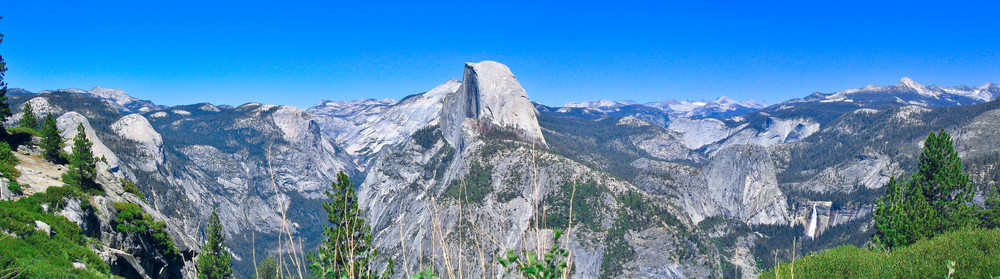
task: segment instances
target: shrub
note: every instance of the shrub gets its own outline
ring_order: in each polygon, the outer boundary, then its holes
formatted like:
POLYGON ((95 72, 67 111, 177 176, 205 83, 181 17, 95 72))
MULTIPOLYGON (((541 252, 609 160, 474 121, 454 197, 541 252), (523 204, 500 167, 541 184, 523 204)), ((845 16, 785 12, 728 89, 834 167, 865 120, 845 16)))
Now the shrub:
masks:
POLYGON ((27 135, 41 137, 42 134, 37 130, 24 127, 16 126, 18 127, 13 127, 7 128, 8 133, 12 135, 27 135))
POLYGON ((125 191, 133 194, 140 198, 141 200, 145 202, 146 200, 145 196, 137 186, 132 182, 126 179, 119 179, 122 184, 125 191))
POLYGON ((15 168, 19 160, 15 156, 12 151, 11 146, 6 142, 0 140, 0 172, 2 172, 4 177, 12 181, 16 180, 16 178, 20 176, 20 172, 15 168))
POLYGON ((141 207, 133 203, 121 202, 112 203, 118 212, 115 222, 115 227, 119 232, 145 234, 152 240, 154 245, 160 250, 161 254, 169 256, 178 254, 171 237, 166 232, 166 223, 162 221, 155 221, 151 214, 144 212, 141 207))

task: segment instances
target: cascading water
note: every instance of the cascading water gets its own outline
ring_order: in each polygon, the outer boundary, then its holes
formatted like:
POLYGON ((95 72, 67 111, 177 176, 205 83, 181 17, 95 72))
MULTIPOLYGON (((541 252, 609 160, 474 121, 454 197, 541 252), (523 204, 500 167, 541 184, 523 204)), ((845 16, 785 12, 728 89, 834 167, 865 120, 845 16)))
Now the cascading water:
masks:
POLYGON ((814 203, 812 208, 812 212, 811 219, 806 235, 812 239, 814 239, 817 227, 817 219, 816 204, 814 203))

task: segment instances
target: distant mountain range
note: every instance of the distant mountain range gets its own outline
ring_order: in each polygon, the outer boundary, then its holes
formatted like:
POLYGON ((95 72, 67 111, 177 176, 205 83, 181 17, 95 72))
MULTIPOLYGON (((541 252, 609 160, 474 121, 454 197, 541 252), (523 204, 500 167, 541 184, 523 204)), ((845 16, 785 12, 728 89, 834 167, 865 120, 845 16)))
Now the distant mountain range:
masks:
POLYGON ((669 100, 640 104, 634 101, 627 100, 623 101, 613 101, 605 99, 578 103, 572 102, 567 103, 562 107, 567 108, 582 108, 598 110, 604 112, 609 112, 615 110, 620 110, 622 107, 640 105, 661 110, 669 116, 678 117, 692 117, 696 118, 713 117, 724 117, 742 114, 760 109, 766 107, 767 103, 752 100, 736 101, 724 96, 714 100, 685 101, 681 100, 669 100))
MULTIPOLYGON (((899 84, 886 86, 871 85, 861 88, 845 90, 827 94, 816 92, 804 98, 790 100, 777 104, 778 106, 802 102, 858 102, 872 105, 882 103, 888 103, 909 104, 927 106, 942 106, 971 104, 993 100, 1000 96, 1000 86, 991 82, 975 87, 963 85, 951 87, 945 87, 937 85, 925 86, 907 77, 903 77, 899 84)), ((595 101, 575 102, 567 102, 562 108, 581 108, 608 113, 618 111, 627 106, 643 106, 659 109, 667 115, 674 117, 701 118, 725 118, 755 111, 768 107, 767 103, 750 99, 742 101, 737 101, 724 96, 714 100, 699 100, 695 101, 679 100, 667 100, 641 104, 635 101, 627 100, 616 101, 605 99, 595 101)))
POLYGON ((338 171, 347 171, 358 188, 358 198, 374 234, 373 243, 400 268, 464 266, 469 277, 493 277, 491 271, 480 267, 478 247, 489 254, 522 247, 541 234, 531 222, 546 220, 554 227, 567 225, 569 197, 574 197, 573 228, 568 247, 577 256, 573 272, 577 278, 616 277, 634 278, 751 277, 770 265, 775 253, 787 255, 793 239, 803 236, 807 227, 815 227, 812 239, 800 242, 803 253, 846 243, 862 244, 870 238, 871 210, 883 184, 892 176, 911 170, 918 145, 929 130, 948 129, 957 141, 956 147, 981 185, 995 185, 1000 163, 988 159, 1000 155, 999 87, 991 82, 980 86, 925 86, 904 77, 899 84, 814 94, 770 105, 752 100, 737 101, 724 97, 712 100, 650 102, 598 100, 551 107, 532 102, 509 68, 497 62, 466 63, 461 79, 448 80, 426 92, 395 100, 323 101, 309 109, 253 103, 232 107, 202 103, 168 107, 132 97, 120 90, 100 88, 55 90, 36 93, 11 88, 12 117, 6 125, 14 126, 22 104, 30 101, 36 114, 53 113, 66 123, 82 122, 95 137, 95 154, 105 158, 109 177, 135 180, 151 207, 168 217, 176 238, 197 238, 213 205, 218 207, 240 275, 252 274, 251 255, 273 254, 284 229, 296 234, 307 250, 319 241, 325 216, 321 204, 338 171), (444 241, 456 263, 433 255, 444 241))

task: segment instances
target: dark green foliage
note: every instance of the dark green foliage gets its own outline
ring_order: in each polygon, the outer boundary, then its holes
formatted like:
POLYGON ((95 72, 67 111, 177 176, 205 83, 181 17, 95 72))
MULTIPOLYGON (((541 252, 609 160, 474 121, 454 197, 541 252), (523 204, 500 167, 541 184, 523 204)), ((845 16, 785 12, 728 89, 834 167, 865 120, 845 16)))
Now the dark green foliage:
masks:
POLYGON ((426 149, 431 147, 441 139, 442 139, 442 134, 440 130, 437 125, 432 126, 428 126, 420 129, 415 132, 412 137, 415 142, 422 147, 426 149))
POLYGON ((121 232, 144 232, 148 230, 145 215, 147 215, 139 206, 131 203, 123 202, 114 202, 114 206, 118 212, 116 220, 116 229, 121 232))
POLYGON ((370 227, 361 216, 361 211, 358 205, 358 200, 352 183, 344 172, 340 172, 337 177, 337 181, 332 184, 332 190, 327 190, 326 194, 332 201, 323 203, 323 207, 327 212, 327 219, 331 225, 323 225, 323 241, 318 248, 317 252, 309 254, 310 270, 315 278, 388 278, 394 268, 391 259, 386 270, 380 274, 375 269, 373 259, 378 256, 379 251, 372 247, 372 236, 370 227))
POLYGON ((202 252, 199 257, 198 262, 198 279, 220 279, 232 277, 232 256, 226 248, 225 243, 225 237, 220 221, 217 208, 213 206, 213 210, 206 228, 205 233, 207 239, 202 248, 202 252))
MULTIPOLYGON (((7 85, 4 80, 7 68, 2 55, 0 55, 0 122, 5 122, 7 118, 11 116, 11 111, 6 97, 7 91, 7 85)), ((2 43, 3 38, 3 34, 0 34, 0 43, 2 43)))
POLYGON ((89 191, 93 190, 99 192, 103 191, 102 186, 96 183, 96 165, 92 150, 92 143, 88 140, 83 123, 77 125, 77 133, 74 139, 73 153, 69 156, 69 168, 63 176, 64 183, 78 186, 81 190, 89 191))
POLYGON ((147 213, 139 206, 133 203, 121 202, 112 203, 118 212, 117 217, 114 222, 115 228, 119 232, 142 234, 149 236, 153 241, 153 243, 163 255, 169 256, 173 256, 178 254, 171 237, 166 232, 166 223, 162 221, 155 221, 151 214, 147 213))
POLYGON ((38 128, 38 123, 36 117, 30 104, 30 102, 25 102, 23 106, 22 112, 22 116, 19 120, 19 126, 25 128, 34 130, 38 128))
POLYGON ((15 167, 19 161, 14 155, 9 144, 4 141, 0 141, 0 173, 11 182, 5 186, 13 193, 19 195, 22 193, 22 187, 15 179, 20 176, 20 172, 15 167))
POLYGON ((141 191, 134 183, 129 180, 125 179, 119 179, 122 184, 125 191, 131 193, 135 195, 145 202, 146 200, 145 196, 141 191))
MULTIPOLYGON (((1000 274, 1000 230, 964 229, 937 236, 928 240, 921 240, 911 245, 894 249, 889 253, 879 250, 868 250, 846 245, 800 258, 794 262, 794 276, 798 278, 948 278, 949 261, 955 262, 954 273, 950 278, 991 278, 1000 274)), ((776 268, 763 273, 760 278, 791 278, 792 263, 783 262, 776 268), (776 277, 776 269, 780 276, 776 277)))
POLYGON ((0 230, 14 235, 0 234, 0 273, 7 271, 20 274, 17 278, 109 278, 109 267, 98 255, 91 251, 88 245, 91 240, 84 236, 79 226, 64 217, 50 213, 59 211, 68 198, 77 198, 75 191, 66 187, 51 187, 44 193, 39 193, 13 201, 0 201, 0 230), (47 223, 50 227, 53 234, 47 235, 35 230, 35 220, 47 223), (72 264, 75 260, 87 264, 87 269, 75 269, 72 264), (42 204, 50 204, 50 212, 43 210, 42 204))
POLYGON ((629 191, 616 198, 626 211, 619 215, 619 220, 622 220, 623 227, 638 231, 653 227, 658 227, 669 226, 676 227, 682 224, 668 209, 650 198, 648 198, 637 192, 629 191))
POLYGON ((607 247, 601 264, 602 278, 611 278, 622 274, 622 263, 627 262, 635 258, 635 252, 628 243, 626 238, 629 233, 641 231, 653 227, 663 227, 668 226, 677 228, 680 233, 686 235, 690 233, 668 209, 653 199, 645 197, 641 193, 630 191, 617 197, 617 202, 621 205, 612 228, 608 230, 606 241, 607 247))
POLYGON ((10 192, 16 195, 20 195, 23 194, 23 187, 15 180, 11 180, 7 187, 10 192))
POLYGON ((543 202, 546 206, 546 221, 549 226, 555 228, 567 228, 569 220, 569 210, 572 205, 573 220, 575 225, 583 224, 584 226, 593 231, 601 231, 601 215, 599 210, 604 208, 603 196, 606 190, 595 182, 590 181, 583 183, 567 182, 559 186, 558 190, 553 193, 546 196, 543 202))
POLYGON ((256 277, 258 279, 278 279, 278 266, 277 262, 274 257, 267 257, 261 261, 257 266, 258 270, 257 271, 258 273, 256 277))
POLYGON ((31 129, 23 127, 18 126, 16 127, 11 127, 7 129, 8 134, 8 141, 15 144, 11 145, 17 145, 25 143, 30 143, 32 137, 42 137, 41 133, 36 129, 31 129))
POLYGON ((445 191, 444 197, 451 198, 465 202, 477 204, 482 203, 486 196, 493 192, 492 176, 493 172, 493 167, 489 165, 485 165, 481 164, 477 161, 473 161, 470 165, 469 172, 461 181, 453 181, 445 191))
POLYGON ((4 177, 12 181, 16 181, 16 178, 20 176, 20 173, 15 167, 19 161, 15 155, 14 155, 10 145, 6 142, 0 140, 0 173, 2 173, 4 177))
POLYGON ((506 269, 507 273, 518 273, 521 278, 538 279, 546 279, 569 278, 570 271, 568 267, 569 251, 561 247, 559 240, 564 232, 560 229, 554 229, 553 242, 552 247, 541 255, 528 251, 522 251, 520 255, 513 250, 508 250, 505 257, 499 257, 498 262, 506 269))
POLYGON ((39 145, 43 150, 43 157, 50 162, 58 163, 62 162, 64 158, 61 154, 61 151, 64 145, 63 143, 63 139, 57 126, 55 117, 51 113, 46 115, 41 128, 42 139, 39 145))
POLYGON ((606 245, 601 264, 601 278, 614 278, 622 274, 623 264, 635 258, 635 252, 628 243, 626 237, 629 232, 627 228, 618 227, 616 223, 616 226, 608 230, 605 241, 606 245))
POLYGON ((903 246, 947 232, 966 227, 974 227, 978 225, 977 207, 971 204, 975 189, 969 182, 969 175, 963 172, 961 161, 953 147, 951 137, 942 129, 938 134, 931 132, 925 143, 923 152, 919 157, 918 171, 908 179, 900 179, 892 178, 886 186, 886 196, 878 200, 874 216, 876 231, 872 242, 884 247, 891 248, 903 246))
POLYGON ((1000 193, 998 193, 997 189, 992 189, 987 193, 985 203, 985 208, 982 213, 982 226, 986 228, 1000 228, 1000 193))

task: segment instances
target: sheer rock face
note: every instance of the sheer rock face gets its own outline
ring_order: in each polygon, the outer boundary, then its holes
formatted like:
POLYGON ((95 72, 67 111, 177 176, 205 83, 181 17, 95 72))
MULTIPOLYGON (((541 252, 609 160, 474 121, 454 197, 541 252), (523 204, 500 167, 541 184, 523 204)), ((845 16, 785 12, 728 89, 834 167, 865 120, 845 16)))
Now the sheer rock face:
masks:
MULTIPOLYGON (((398 147, 384 149, 369 170, 365 181, 358 189, 359 204, 374 233, 373 244, 384 256, 393 258, 398 272, 403 267, 413 270, 429 266, 462 266, 461 273, 473 278, 515 278, 499 269, 492 259, 510 249, 534 249, 538 242, 544 251, 551 243, 552 226, 542 225, 538 231, 533 219, 556 210, 552 202, 572 195, 566 185, 590 183, 597 188, 586 196, 577 191, 575 198, 588 201, 586 205, 596 218, 587 220, 588 225, 576 223, 566 246, 574 253, 574 278, 598 278, 603 273, 601 267, 608 248, 606 227, 612 226, 625 205, 617 198, 626 193, 638 193, 639 189, 627 182, 610 177, 559 155, 534 150, 530 145, 508 141, 513 147, 505 147, 489 156, 484 150, 496 148, 496 143, 485 142, 476 138, 466 138, 467 147, 459 153, 441 138, 426 148, 412 141, 398 147), (473 164, 488 166, 488 185, 467 185, 459 182, 472 172, 473 164), (464 186, 470 192, 484 193, 480 201, 454 198, 455 188, 464 186), (479 248, 485 253, 487 270, 482 269, 479 248), (447 264, 441 257, 445 252, 452 259, 447 264), (452 160, 442 159, 450 153, 455 152, 452 160)), ((682 236, 682 230, 690 230, 695 225, 685 222, 677 225, 680 229, 654 226, 645 230, 629 233, 621 243, 638 252, 641 256, 634 259, 622 259, 625 271, 621 276, 635 278, 662 278, 711 277, 714 273, 710 266, 712 255, 698 254, 682 236)), ((661 199, 649 198, 649 204, 660 204, 661 199)), ((641 216, 651 212, 632 212, 641 216)))
POLYGON ((442 112, 442 125, 446 138, 455 147, 461 147, 462 130, 469 127, 463 127, 468 120, 481 131, 487 131, 495 129, 514 133, 520 140, 544 145, 545 141, 538 123, 535 109, 528 98, 526 93, 508 67, 502 64, 491 61, 485 61, 478 63, 466 63, 462 84, 457 93, 450 96, 446 99, 444 108, 442 112))
POLYGON ((787 223, 789 215, 785 196, 778 187, 775 164, 766 148, 754 145, 739 145, 723 149, 710 158, 708 163, 697 176, 691 177, 685 187, 691 187, 687 194, 682 196, 680 204, 695 223, 712 216, 721 216, 735 219, 751 224, 766 224, 787 223))
POLYGON ((111 129, 120 136, 135 142, 139 151, 137 155, 136 166, 143 171, 155 171, 158 165, 164 163, 163 145, 163 141, 162 137, 152 126, 146 118, 138 114, 130 114, 118 120, 111 125, 111 129))

